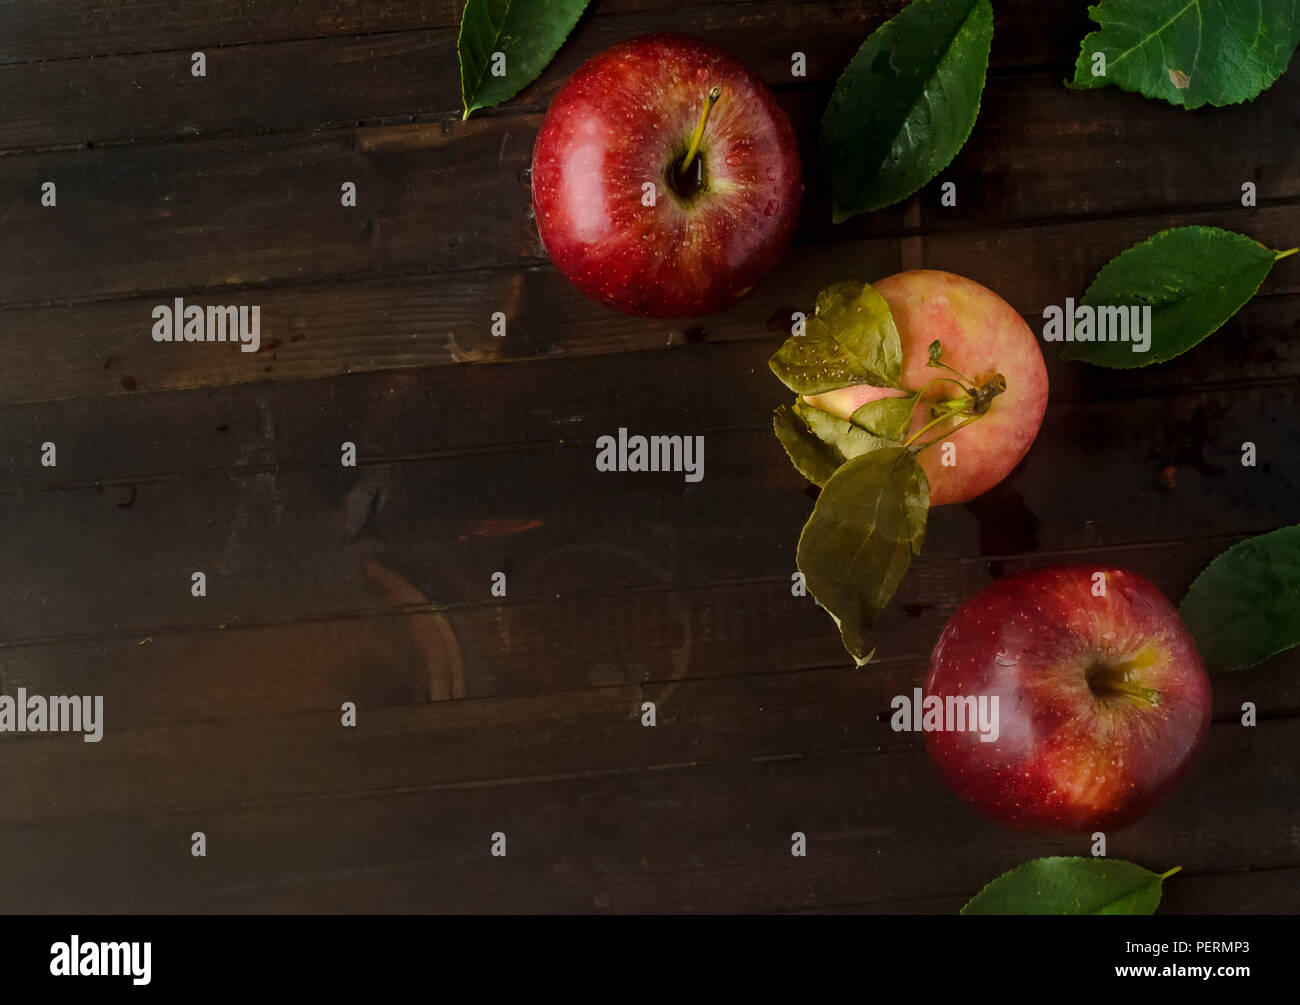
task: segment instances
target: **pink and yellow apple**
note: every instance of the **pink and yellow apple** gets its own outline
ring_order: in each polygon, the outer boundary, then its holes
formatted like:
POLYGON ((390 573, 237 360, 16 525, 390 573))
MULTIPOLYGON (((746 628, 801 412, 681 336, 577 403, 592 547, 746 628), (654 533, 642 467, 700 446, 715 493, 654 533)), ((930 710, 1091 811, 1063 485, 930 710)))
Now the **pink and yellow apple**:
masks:
MULTIPOLYGON (((986 414, 931 449, 923 450, 917 457, 930 483, 931 506, 962 502, 978 496, 1005 478, 1025 456, 1041 425, 1048 397, 1048 375, 1037 339, 1022 317, 1002 298, 974 281, 943 271, 917 270, 895 274, 872 284, 889 306, 902 343, 902 386, 916 390, 945 372, 929 365, 929 345, 937 339, 942 345, 942 362, 967 376, 978 385, 1000 373, 1006 380, 1006 390, 991 401, 986 414), (941 445, 949 440, 953 446, 946 465, 941 445)), ((861 384, 804 398, 809 404, 846 420, 866 402, 905 393, 861 384)), ((932 400, 952 397, 957 388, 944 382, 931 388, 925 396, 932 400)), ((916 408, 911 432, 918 431, 930 420, 925 407, 916 408)), ((938 426, 933 432, 940 434, 950 426, 938 426)))

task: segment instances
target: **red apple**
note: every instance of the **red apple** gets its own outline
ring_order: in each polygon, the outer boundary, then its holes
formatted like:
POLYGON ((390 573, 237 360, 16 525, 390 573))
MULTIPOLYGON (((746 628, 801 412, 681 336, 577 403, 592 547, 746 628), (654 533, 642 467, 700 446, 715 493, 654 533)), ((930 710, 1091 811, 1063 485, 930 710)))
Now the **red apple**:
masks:
MULTIPOLYGON (((1006 380, 1006 390, 992 400, 984 416, 919 454, 919 461, 929 480, 931 506, 968 501, 1004 479, 1026 454, 1042 423, 1048 396, 1047 372, 1038 342, 1025 320, 1001 297, 972 280, 942 271, 918 270, 896 274, 873 284, 890 308, 900 336, 903 362, 901 384, 915 390, 947 372, 929 365, 929 345, 937 339, 942 345, 942 362, 980 385, 1000 373, 1006 380), (945 459, 943 441, 954 445, 945 459)), ((863 384, 804 398, 809 404, 847 420, 865 402, 905 393, 863 384)), ((934 402, 958 392, 954 384, 939 383, 925 394, 934 402)), ((917 432, 930 420, 926 408, 917 408, 910 431, 917 432)), ((953 428, 952 423, 934 428, 935 436, 953 428)))
POLYGON ((802 188, 796 139, 788 120, 766 87, 736 59, 711 44, 686 35, 658 34, 623 42, 585 63, 566 83, 550 106, 534 148, 532 171, 533 203, 541 241, 556 266, 582 291, 599 302, 631 314, 664 317, 700 315, 721 310, 742 297, 772 269, 786 250, 795 224, 802 188))
POLYGON ((1152 583, 1132 573, 1095 565, 1032 570, 997 582, 962 605, 947 624, 932 654, 925 694, 946 700, 951 696, 997 696, 1000 719, 997 738, 987 743, 972 731, 926 731, 926 742, 933 759, 955 792, 989 817, 1020 827, 1089 832, 1124 827, 1149 811, 1180 780, 1211 722, 1211 688, 1199 656, 1176 611, 1152 583))

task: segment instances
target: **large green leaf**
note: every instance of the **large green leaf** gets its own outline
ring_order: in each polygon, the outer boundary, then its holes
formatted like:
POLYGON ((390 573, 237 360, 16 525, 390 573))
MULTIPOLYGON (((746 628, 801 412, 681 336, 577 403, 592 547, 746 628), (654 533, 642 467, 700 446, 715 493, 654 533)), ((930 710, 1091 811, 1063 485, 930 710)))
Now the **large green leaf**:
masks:
POLYGON ((580 18, 590 0, 468 0, 462 15, 458 44, 464 119, 477 109, 493 106, 511 98, 538 76, 551 60, 580 18), (496 53, 504 55, 504 74, 495 75, 496 53))
POLYGON ((1134 368, 1171 359, 1191 348, 1220 327, 1255 294, 1276 260, 1292 252, 1276 252, 1243 235, 1213 227, 1189 226, 1163 231, 1120 254, 1101 270, 1080 301, 1081 306, 1100 307, 1151 306, 1151 342, 1147 352, 1135 352, 1130 341, 1066 342, 1061 357, 1113 368, 1134 368))
POLYGON ((835 222, 901 201, 932 179, 952 161, 968 137, 976 119, 986 75, 994 20, 989 0, 916 0, 867 38, 838 81, 821 126, 821 146, 830 177, 835 222))
POLYGON ((1103 0, 1088 11, 1100 28, 1083 38, 1072 87, 1093 88, 1112 84, 1190 109, 1209 103, 1218 106, 1251 100, 1276 81, 1285 70, 1300 38, 1300 2, 1296 0, 1103 0), (1094 75, 1098 53, 1105 57, 1105 74, 1094 75))
POLYGON ((790 336, 768 362, 773 372, 789 389, 799 394, 817 394, 851 385, 864 383, 881 387, 897 387, 902 361, 901 341, 887 302, 869 283, 839 282, 818 293, 814 316, 806 320, 805 333, 790 336))
POLYGON ((847 461, 827 480, 797 544, 797 566, 804 574, 809 591, 838 624, 845 647, 860 666, 869 661, 875 651, 867 648, 875 620, 894 594, 910 564, 911 556, 921 550, 928 516, 929 485, 912 451, 896 446, 871 451, 847 461))
POLYGON ((1050 857, 1034 860, 1002 874, 987 885, 961 909, 962 915, 1151 915, 1160 903, 1163 880, 1178 870, 1157 874, 1129 862, 1104 858, 1050 857))
POLYGON ((1252 667, 1275 654, 1300 643, 1300 525, 1288 527, 1238 543, 1214 559, 1195 580, 1180 605, 1180 612, 1208 669, 1215 672, 1252 667))

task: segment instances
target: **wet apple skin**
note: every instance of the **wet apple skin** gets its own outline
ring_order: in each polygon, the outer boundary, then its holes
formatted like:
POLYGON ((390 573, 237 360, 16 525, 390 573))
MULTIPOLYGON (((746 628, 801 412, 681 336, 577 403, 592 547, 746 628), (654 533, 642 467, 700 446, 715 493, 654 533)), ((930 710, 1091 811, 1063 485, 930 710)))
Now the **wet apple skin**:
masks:
POLYGON ((1211 686, 1195 646, 1172 605, 1152 583, 1130 572, 1101 566, 1074 566, 1035 570, 1000 580, 962 605, 947 624, 932 654, 925 695, 997 695, 1001 733, 995 742, 981 742, 976 732, 926 732, 926 746, 945 780, 958 795, 989 817, 1020 828, 1091 833, 1124 827, 1152 810, 1183 777, 1211 722, 1211 686), (1132 666, 1130 677, 1138 686, 1161 693, 1157 707, 1115 693, 1100 698, 1088 684, 1087 674, 1097 664, 1132 666), (1106 597, 1093 596, 1096 572, 1106 574, 1106 597))
POLYGON ((534 209, 541 242, 554 264, 586 295, 615 309, 641 316, 678 317, 709 314, 733 305, 769 273, 786 251, 795 226, 803 187, 797 140, 788 119, 764 84, 733 56, 710 44, 686 35, 657 34, 623 42, 588 61, 567 82, 551 104, 534 147, 531 176, 534 209), (709 89, 717 84, 723 91, 709 118, 701 148, 708 188, 689 202, 676 196, 665 171, 685 154, 709 89), (656 185, 654 206, 644 205, 645 183, 656 185))

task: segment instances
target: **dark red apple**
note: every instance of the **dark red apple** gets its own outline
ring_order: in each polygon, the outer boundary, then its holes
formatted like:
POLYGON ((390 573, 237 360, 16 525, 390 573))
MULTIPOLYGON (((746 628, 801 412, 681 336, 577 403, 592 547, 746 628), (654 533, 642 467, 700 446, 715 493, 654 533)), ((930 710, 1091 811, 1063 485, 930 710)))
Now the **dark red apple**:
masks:
POLYGON ((963 604, 945 627, 931 657, 925 697, 998 696, 999 721, 996 741, 984 742, 976 731, 927 731, 926 742, 934 761, 957 794, 990 817, 1020 827, 1089 832, 1124 827, 1149 811, 1178 782, 1210 725, 1211 687, 1192 640, 1172 606, 1152 583, 1130 572, 1095 566, 1037 569, 999 581, 963 604))
POLYGON ((681 34, 656 34, 621 43, 588 61, 569 79, 550 106, 535 145, 531 173, 535 214, 542 243, 556 266, 584 293, 602 303, 631 314, 662 317, 693 316, 719 311, 742 297, 774 267, 789 244, 803 188, 796 139, 788 119, 766 87, 735 58, 707 42, 681 34))

